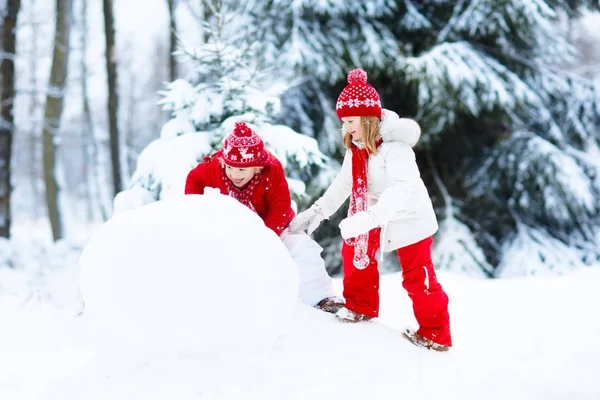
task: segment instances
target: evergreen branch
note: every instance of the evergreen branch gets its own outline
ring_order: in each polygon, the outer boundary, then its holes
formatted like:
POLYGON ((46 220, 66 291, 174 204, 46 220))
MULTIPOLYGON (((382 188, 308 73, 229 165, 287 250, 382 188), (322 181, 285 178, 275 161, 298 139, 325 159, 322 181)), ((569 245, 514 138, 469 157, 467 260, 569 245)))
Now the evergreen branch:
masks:
POLYGON ((443 199, 445 207, 445 212, 446 218, 454 218, 454 210, 453 201, 446 187, 440 177, 432 157, 431 152, 429 149, 426 153, 427 160, 434 180, 439 189, 443 199))
MULTIPOLYGON (((451 30, 461 17, 461 10, 464 6, 465 0, 459 0, 454 6, 452 15, 443 29, 441 29, 437 37, 436 43, 440 43, 445 42, 451 30)), ((472 2, 467 9, 468 10, 474 3, 472 2)))

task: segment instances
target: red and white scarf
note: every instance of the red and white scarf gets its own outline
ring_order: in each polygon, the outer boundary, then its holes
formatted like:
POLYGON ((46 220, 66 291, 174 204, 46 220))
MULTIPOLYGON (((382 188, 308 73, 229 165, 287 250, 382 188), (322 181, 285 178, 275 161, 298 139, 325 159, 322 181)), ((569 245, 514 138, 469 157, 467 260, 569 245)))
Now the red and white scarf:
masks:
MULTIPOLYGON (((369 154, 367 148, 360 148, 353 144, 351 145, 352 157, 352 190, 349 207, 349 211, 348 215, 351 216, 361 211, 366 211, 368 206, 368 191, 367 170, 369 154)), ((354 247, 353 265, 358 269, 364 269, 369 265, 370 261, 368 255, 369 231, 354 238, 345 239, 345 243, 354 247)), ((377 142, 377 148, 384 141, 380 138, 377 142)))
POLYGON ((252 197, 261 179, 262 171, 257 172, 253 177, 244 187, 240 188, 236 187, 227 176, 223 166, 221 169, 222 174, 222 178, 224 182, 226 191, 229 196, 234 198, 246 206, 254 212, 257 212, 252 202, 252 197))

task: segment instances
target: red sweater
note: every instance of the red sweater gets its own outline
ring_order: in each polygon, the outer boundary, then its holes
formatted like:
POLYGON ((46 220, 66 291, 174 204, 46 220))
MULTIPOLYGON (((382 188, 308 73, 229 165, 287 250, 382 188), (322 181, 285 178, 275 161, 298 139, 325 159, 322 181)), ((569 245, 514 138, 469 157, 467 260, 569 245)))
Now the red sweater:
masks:
MULTIPOLYGON (((267 227, 274 231, 279 236, 294 217, 294 212, 291 206, 291 196, 283 168, 279 161, 273 157, 272 165, 264 167, 258 184, 251 199, 252 204, 267 227)), ((223 195, 228 195, 223 179, 222 166, 218 160, 213 157, 209 160, 201 163, 188 173, 185 188, 185 194, 203 194, 206 187, 218 188, 223 195)))

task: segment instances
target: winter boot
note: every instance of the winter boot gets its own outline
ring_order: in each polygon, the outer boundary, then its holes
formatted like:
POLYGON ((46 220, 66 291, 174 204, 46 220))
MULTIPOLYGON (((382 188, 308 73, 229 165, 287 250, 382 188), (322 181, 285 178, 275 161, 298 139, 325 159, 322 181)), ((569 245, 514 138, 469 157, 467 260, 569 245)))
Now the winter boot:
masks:
POLYGON ((441 345, 432 341, 432 340, 426 338, 410 328, 406 328, 402 333, 403 337, 416 346, 440 352, 446 352, 449 350, 448 346, 441 345))
POLYGON ((357 312, 351 310, 343 306, 336 314, 336 318, 341 321, 347 323, 355 323, 363 321, 369 321, 373 318, 357 312))
POLYGON ((335 314, 342 308, 344 307, 344 301, 340 298, 335 296, 333 297, 327 297, 323 299, 313 307, 319 310, 330 313, 335 314))

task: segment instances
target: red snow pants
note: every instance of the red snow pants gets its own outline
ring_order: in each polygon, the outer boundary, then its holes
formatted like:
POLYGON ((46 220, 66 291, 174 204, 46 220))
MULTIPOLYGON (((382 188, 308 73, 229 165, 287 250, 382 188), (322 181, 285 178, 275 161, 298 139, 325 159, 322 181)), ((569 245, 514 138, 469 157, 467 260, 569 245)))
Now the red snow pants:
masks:
MULTIPOLYGON (((427 338, 439 344, 447 346, 452 346, 448 308, 448 297, 437 279, 431 257, 432 237, 396 250, 402 269, 403 285, 413 303, 413 309, 415 317, 419 325, 418 333, 427 338)), ((354 247, 344 241, 342 247, 343 277, 343 295, 346 301, 346 308, 371 317, 377 317, 379 310, 379 274, 376 253, 380 246, 380 229, 376 229, 369 232, 369 238, 367 254, 370 261, 369 265, 361 271, 353 266, 354 247)))

